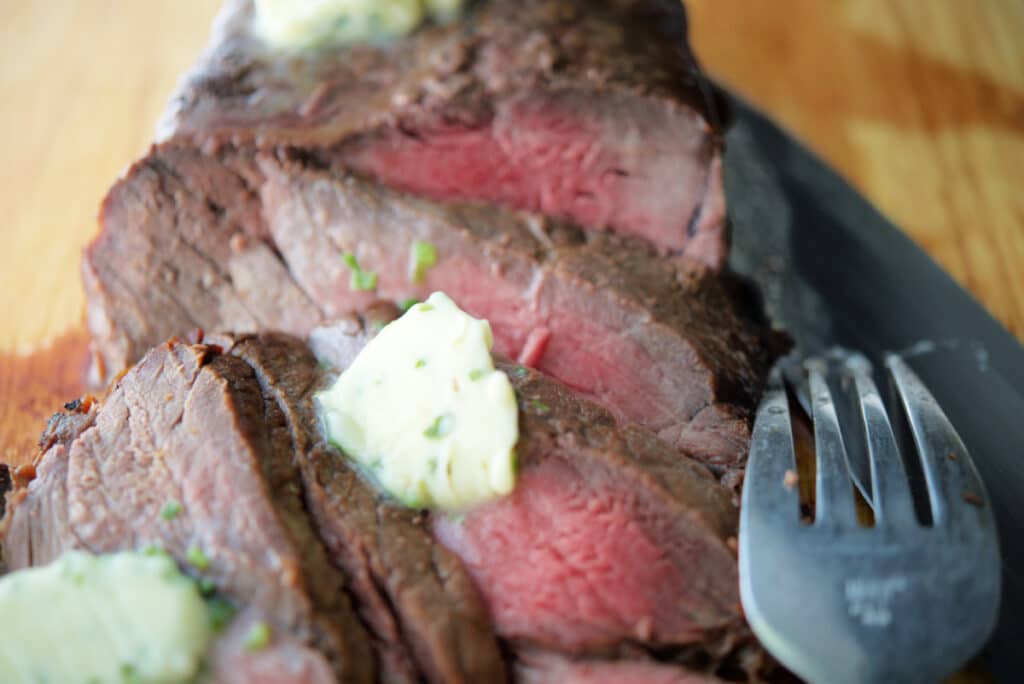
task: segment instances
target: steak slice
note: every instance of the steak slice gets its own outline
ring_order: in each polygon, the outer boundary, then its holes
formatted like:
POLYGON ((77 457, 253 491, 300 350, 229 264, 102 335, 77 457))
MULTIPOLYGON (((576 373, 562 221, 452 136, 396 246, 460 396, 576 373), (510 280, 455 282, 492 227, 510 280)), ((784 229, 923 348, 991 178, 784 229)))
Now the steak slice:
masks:
POLYGON ((313 152, 335 164, 374 176, 384 184, 438 199, 481 200, 573 219, 589 229, 609 228, 646 238, 668 250, 680 250, 718 267, 726 255, 724 192, 721 175, 721 138, 712 125, 722 105, 704 81, 687 43, 687 24, 682 4, 671 0, 482 0, 461 20, 445 26, 429 25, 390 46, 361 46, 290 53, 268 47, 254 32, 255 9, 251 0, 229 0, 217 22, 211 46, 175 96, 160 128, 161 138, 210 150, 225 143, 246 148, 296 147, 313 152))
POLYGON ((619 426, 609 412, 578 398, 547 376, 510 364, 499 365, 513 380, 520 407, 520 438, 516 448, 520 471, 516 489, 508 496, 480 506, 459 517, 435 516, 434 529, 438 539, 461 557, 486 598, 498 634, 505 638, 571 654, 613 653, 624 644, 635 643, 658 648, 708 642, 741 627, 736 559, 726 540, 736 533, 736 511, 730 491, 716 483, 703 466, 684 457, 643 429, 619 426))
MULTIPOLYGON (((709 654, 746 632, 740 612, 736 559, 727 542, 736 533, 737 513, 731 492, 714 481, 703 466, 683 456, 641 428, 619 426, 609 412, 579 397, 550 377, 501 360, 497 366, 510 376, 519 401, 518 480, 512 494, 457 515, 434 514, 431 525, 438 539, 460 557, 482 591, 498 634, 508 641, 574 654, 628 654, 638 646, 658 651, 696 644, 707 645, 709 654)), ((348 321, 341 326, 356 344, 371 334, 348 321)), ((340 344, 349 351, 355 344, 340 344)))
POLYGON ((499 353, 526 361, 611 409, 617 417, 646 426, 670 443, 715 466, 737 466, 745 461, 752 412, 772 360, 780 349, 777 338, 732 275, 716 273, 689 260, 665 258, 640 241, 606 233, 592 234, 556 221, 475 204, 440 204, 411 197, 354 177, 292 161, 261 158, 260 181, 246 180, 245 204, 224 209, 231 200, 220 187, 232 177, 237 187, 244 176, 222 172, 238 157, 226 150, 211 174, 203 152, 161 146, 131 174, 136 182, 116 187, 103 206, 105 230, 86 252, 83 264, 96 375, 108 377, 161 339, 194 328, 279 329, 305 337, 313 328, 381 297, 397 300, 443 289, 465 310, 491 321, 499 353), (415 286, 408 277, 410 251, 415 241, 426 241, 437 249, 437 262, 415 286), (378 273, 375 293, 353 291, 343 253, 355 254, 363 268, 378 273), (257 223, 250 205, 261 201, 266 221, 257 223))
MULTIPOLYGON (((285 335, 265 334, 255 337, 241 337, 221 344, 255 369, 265 394, 274 397, 285 413, 296 445, 305 488, 306 505, 337 565, 344 569, 364 620, 373 635, 387 682, 418 682, 420 672, 427 681, 442 684, 507 681, 504 663, 485 607, 474 584, 457 557, 432 539, 424 514, 387 503, 323 439, 312 393, 322 388, 325 376, 315 357, 302 341, 285 335)), ((352 347, 366 342, 360 326, 352 326, 352 347)), ((372 309, 366 318, 374 321, 372 309)))
MULTIPOLYGON (((238 650, 244 639, 236 636, 214 650, 213 672, 255 672, 276 663, 277 671, 292 675, 275 681, 315 682, 372 682, 373 660, 368 640, 348 602, 341 573, 333 569, 302 508, 300 477, 293 463, 293 447, 281 409, 262 395, 253 370, 240 359, 215 354, 207 347, 171 342, 150 352, 119 381, 86 426, 70 441, 56 438, 40 460, 37 478, 13 496, 7 516, 4 550, 9 569, 45 564, 67 550, 82 549, 99 553, 159 544, 191 572, 213 581, 224 596, 245 607, 249 619, 267 620, 276 636, 273 648, 257 656, 238 650), (168 521, 161 514, 164 505, 179 502, 183 512, 168 521)), ((239 681, 234 673, 224 681, 239 681)))
POLYGON ((676 666, 645 660, 607 660, 585 659, 575 660, 551 653, 525 651, 517 655, 516 673, 519 684, 721 684, 723 680, 693 672, 676 666))

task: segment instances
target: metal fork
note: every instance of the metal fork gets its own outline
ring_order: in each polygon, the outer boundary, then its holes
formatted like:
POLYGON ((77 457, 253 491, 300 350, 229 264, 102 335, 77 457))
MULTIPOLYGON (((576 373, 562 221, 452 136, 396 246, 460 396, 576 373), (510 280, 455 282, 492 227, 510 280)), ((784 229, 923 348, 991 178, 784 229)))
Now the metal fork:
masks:
POLYGON ((923 383, 902 359, 893 355, 885 359, 917 453, 900 453, 890 420, 866 362, 847 362, 837 371, 822 362, 805 362, 814 429, 816 484, 814 522, 801 519, 796 463, 789 405, 778 370, 758 410, 742 497, 739 558, 742 603, 751 626, 765 647, 794 673, 815 684, 939 682, 981 649, 996 623, 1001 588, 1000 557, 995 523, 983 484, 959 436, 923 383), (843 437, 829 385, 829 373, 843 373, 859 404, 857 421, 869 459, 873 527, 859 523, 843 437), (917 458, 924 475, 930 524, 920 522, 903 462, 909 458, 917 458))

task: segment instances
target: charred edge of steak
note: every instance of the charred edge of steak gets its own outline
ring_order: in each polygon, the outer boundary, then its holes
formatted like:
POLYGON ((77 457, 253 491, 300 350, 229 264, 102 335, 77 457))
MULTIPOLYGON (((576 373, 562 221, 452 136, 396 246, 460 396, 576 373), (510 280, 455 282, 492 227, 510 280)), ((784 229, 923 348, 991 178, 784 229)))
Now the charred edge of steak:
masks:
POLYGON ((195 146, 210 154, 230 146, 252 148, 296 147, 318 165, 329 158, 390 185, 437 199, 485 200, 521 209, 570 217, 591 229, 613 228, 648 237, 667 251, 684 252, 720 268, 725 256, 724 193, 720 182, 722 102, 701 72, 687 43, 685 14, 681 3, 662 0, 527 0, 520 2, 489 1, 454 24, 428 27, 386 48, 363 45, 291 55, 270 50, 252 34, 252 1, 228 2, 211 48, 173 100, 161 126, 160 140, 195 146), (551 136, 536 153, 515 153, 507 139, 512 129, 527 132, 514 145, 551 136), (532 163, 553 149, 546 163, 532 163), (517 179, 501 180, 510 168, 517 179))
MULTIPOLYGON (((300 456, 307 510, 317 523, 319 533, 332 550, 334 562, 344 569, 349 578, 349 591, 360 608, 364 623, 375 637, 383 669, 389 681, 414 681, 421 673, 429 682, 502 682, 508 677, 486 611, 459 559, 432 540, 421 512, 390 506, 336 452, 325 445, 311 394, 323 384, 324 375, 305 343, 285 335, 267 334, 237 338, 230 352, 252 365, 266 394, 273 394, 287 416, 300 456)), ((360 329, 373 331, 375 322, 386 322, 398 315, 395 306, 383 303, 367 308, 359 325, 349 327, 350 334, 359 335, 360 329)))
POLYGON ((279 519, 287 531, 301 558, 299 570, 315 607, 315 645, 320 651, 329 655, 335 668, 345 680, 364 681, 372 677, 373 668, 368 663, 372 652, 366 634, 357 620, 348 595, 337 588, 344 585, 343 576, 329 562, 327 552, 305 509, 301 478, 298 463, 303 445, 294 439, 287 416, 275 397, 261 381, 260 375, 243 360, 224 354, 218 354, 209 365, 210 371, 220 374, 230 381, 239 373, 247 383, 259 383, 249 389, 240 385, 231 388, 234 395, 248 391, 258 394, 262 409, 260 424, 246 426, 265 433, 251 436, 253 443, 265 442, 272 451, 260 451, 261 465, 268 492, 279 519))
MULTIPOLYGON (((162 541, 187 569, 181 539, 162 522, 150 528, 130 511, 120 520, 76 520, 69 505, 68 466, 71 449, 98 449, 97 457, 106 461, 104 450, 117 443, 91 431, 103 428, 141 433, 138 446, 132 437, 130 451, 141 450, 142 469, 191 466, 164 452, 187 430, 187 441, 216 439, 221 435, 206 435, 181 420, 210 415, 201 408, 187 409, 190 404, 211 408, 205 402, 212 399, 215 414, 223 405, 230 432, 241 441, 238 461, 226 453, 229 470, 239 464, 249 472, 249 455, 255 458, 257 491, 240 492, 240 501, 260 499, 252 522, 271 522, 269 536, 249 535, 245 540, 224 544, 224 558, 237 558, 241 566, 224 569, 232 583, 221 588, 225 595, 249 608, 249 596, 261 595, 254 619, 261 613, 280 633, 283 662, 273 663, 283 674, 296 665, 319 682, 328 675, 340 682, 364 683, 374 679, 369 642, 343 592, 338 595, 330 587, 344 585, 344 577, 327 563, 326 553, 303 509, 295 487, 298 480, 290 438, 277 429, 285 423, 275 403, 263 396, 252 369, 240 359, 223 355, 216 345, 190 345, 173 340, 155 349, 113 387, 101 405, 71 401, 68 413, 52 418, 41 444, 48 447, 39 464, 39 479, 18 493, 3 523, 4 558, 13 569, 44 563, 75 547, 103 553, 141 542, 162 541), (248 563, 243 553, 251 553, 254 538, 285 545, 260 547, 251 558, 260 571, 252 583, 243 574, 248 563), (124 422, 102 422, 103 409, 119 405, 125 411, 124 422), (268 573, 263 554, 284 560, 277 574, 268 573), (175 400, 184 408, 178 420, 163 410, 175 400), (334 676, 322 669, 321 657, 332 665, 334 676), (174 374, 174 382, 166 386, 157 381, 174 374), (274 587, 259 585, 273 576, 274 587)), ((232 661, 246 654, 243 637, 229 630, 233 644, 226 655, 218 645, 216 657, 232 661)), ((157 492, 148 490, 131 498, 144 507, 157 492)), ((188 499, 184 498, 183 531, 187 534, 188 499)), ((212 484, 192 481, 191 486, 199 488, 212 484)), ((280 643, 276 638, 269 652, 275 653, 280 643)), ((184 443, 182 458, 191 451, 184 443)), ((263 654, 248 654, 258 662, 263 654)), ((219 496, 227 496, 230 490, 219 490, 219 496)), ((255 663, 234 663, 249 668, 255 663)), ((122 489, 119 496, 133 496, 122 489)), ((96 472, 88 477, 95 484, 96 472)))
POLYGON ((39 457, 56 444, 61 444, 67 447, 86 429, 90 427, 95 417, 96 401, 90 394, 81 398, 70 401, 64 404, 64 411, 58 412, 51 416, 37 443, 39 457))
POLYGON ((176 135, 216 144, 255 133, 245 129, 260 121, 261 131, 325 127, 347 134, 370 123, 394 121, 395 113, 455 103, 455 108, 478 93, 492 97, 526 88, 580 86, 596 91, 619 90, 687 104, 718 128, 728 123, 731 115, 722 93, 708 84, 688 44, 685 8, 673 0, 523 0, 519 2, 479 0, 462 20, 445 25, 428 25, 391 46, 380 47, 364 44, 290 56, 268 49, 253 31, 255 9, 251 0, 229 0, 216 21, 209 48, 175 95, 159 129, 161 140, 176 135), (253 105, 253 93, 264 93, 253 105))

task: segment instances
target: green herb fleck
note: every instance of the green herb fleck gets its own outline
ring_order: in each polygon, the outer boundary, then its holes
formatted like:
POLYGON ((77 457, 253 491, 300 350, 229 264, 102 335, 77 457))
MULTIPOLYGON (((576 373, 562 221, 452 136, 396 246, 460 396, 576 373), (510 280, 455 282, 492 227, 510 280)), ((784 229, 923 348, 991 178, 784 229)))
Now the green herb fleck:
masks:
POLYGON ((530 402, 531 407, 540 413, 546 413, 550 411, 550 407, 538 399, 534 398, 530 402))
POLYGON ((222 631, 233 618, 236 612, 235 607, 227 600, 219 596, 214 596, 207 601, 207 607, 210 627, 216 633, 222 631))
POLYGON ((529 374, 529 370, 522 366, 517 366, 512 372, 513 376, 518 379, 522 379, 526 378, 529 374))
POLYGON ((350 280, 350 289, 354 291, 376 291, 378 276, 376 272, 359 271, 351 273, 350 280))
POLYGON ((186 558, 190 565, 201 571, 208 569, 210 565, 210 559, 197 545, 191 545, 186 552, 186 558))
POLYGON ((408 298, 401 301, 398 305, 402 312, 406 312, 414 306, 419 303, 419 300, 415 298, 408 298))
POLYGON ((417 311, 424 312, 428 312, 434 310, 433 304, 426 303, 422 303, 415 307, 417 311))
POLYGON ((123 663, 120 668, 121 680, 126 684, 138 684, 142 681, 138 674, 134 665, 130 663, 123 663))
POLYGON ((201 594, 206 597, 212 596, 216 591, 217 587, 214 581, 208 578, 203 578, 198 581, 198 588, 201 594))
POLYGON ((424 432, 424 436, 431 439, 439 439, 445 437, 452 431, 454 420, 450 414, 442 414, 436 418, 424 432))
POLYGON ((349 284, 352 291, 372 291, 376 289, 378 277, 376 272, 368 271, 364 271, 361 267, 355 255, 348 253, 344 253, 341 257, 351 271, 349 284))
POLYGON ((409 279, 414 284, 423 282, 427 270, 435 265, 437 260, 437 251, 433 244, 416 240, 411 247, 409 279))
POLYGON ((182 512, 182 505, 176 501, 170 501, 164 505, 159 515, 166 521, 170 521, 177 517, 182 512))
POLYGON ((415 368, 418 369, 425 367, 427 365, 427 361, 424 359, 420 359, 415 362, 415 368))
POLYGON ((271 636, 271 631, 269 625, 265 622, 260 621, 252 625, 245 639, 245 648, 250 651, 259 651, 265 648, 269 644, 271 636))
POLYGON ((471 369, 468 375, 471 381, 477 381, 481 379, 486 376, 488 371, 482 368, 471 369))
POLYGON ((162 556, 167 555, 167 551, 159 544, 151 543, 145 546, 141 549, 141 553, 146 556, 162 556))

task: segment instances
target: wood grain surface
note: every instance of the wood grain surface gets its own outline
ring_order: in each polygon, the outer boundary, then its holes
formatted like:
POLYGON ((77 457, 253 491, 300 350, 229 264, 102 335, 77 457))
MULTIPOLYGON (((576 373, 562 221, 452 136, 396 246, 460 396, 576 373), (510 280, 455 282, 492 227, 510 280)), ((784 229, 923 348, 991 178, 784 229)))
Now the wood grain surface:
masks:
MULTIPOLYGON (((754 102, 814 148, 909 234, 1020 338, 1024 331, 1024 2, 1004 0, 689 0, 692 40, 708 71, 754 102)), ((82 296, 78 273, 79 251, 96 231, 95 212, 101 197, 120 171, 145 150, 173 85, 205 44, 216 0, 0 0, 0 210, 0 459, 23 463, 47 416, 77 394, 85 343, 81 328, 82 296)), ((984 681, 983 676, 965 674, 957 682, 984 681)))

